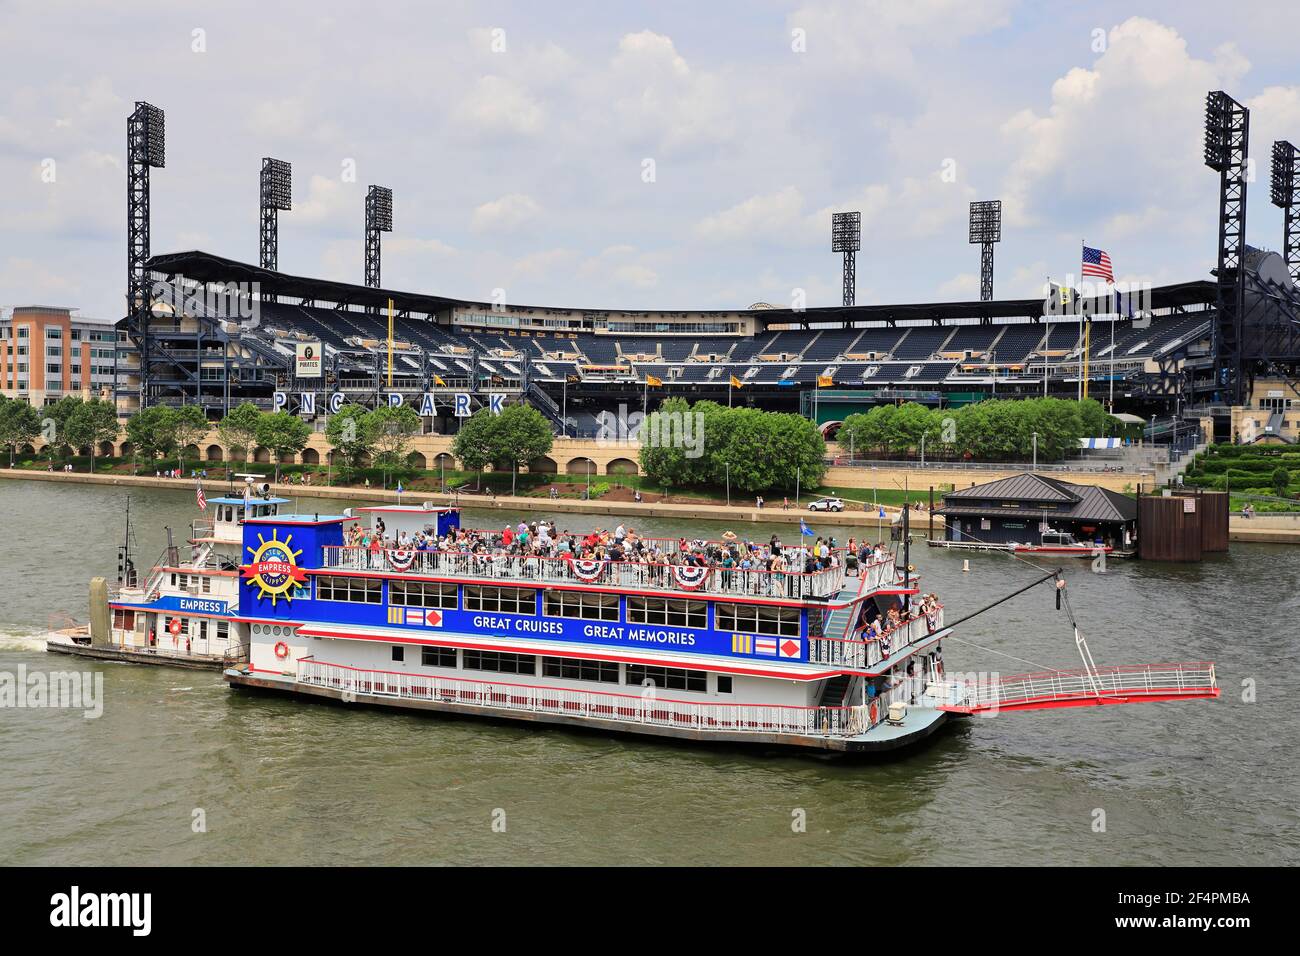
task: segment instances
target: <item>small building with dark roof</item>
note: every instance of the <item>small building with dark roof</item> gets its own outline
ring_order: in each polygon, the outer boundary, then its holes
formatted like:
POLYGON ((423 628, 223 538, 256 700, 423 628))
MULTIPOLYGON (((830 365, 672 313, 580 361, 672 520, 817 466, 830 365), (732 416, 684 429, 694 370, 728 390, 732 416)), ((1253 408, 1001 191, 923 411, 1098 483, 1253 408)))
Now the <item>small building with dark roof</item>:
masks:
POLYGON ((945 519, 945 541, 1001 545, 1014 543, 1038 545, 1044 532, 1069 532, 1080 542, 1100 542, 1120 550, 1130 550, 1135 539, 1137 516, 1137 501, 1123 494, 1095 486, 1077 484, 1035 473, 1024 473, 948 493, 935 513, 945 519))

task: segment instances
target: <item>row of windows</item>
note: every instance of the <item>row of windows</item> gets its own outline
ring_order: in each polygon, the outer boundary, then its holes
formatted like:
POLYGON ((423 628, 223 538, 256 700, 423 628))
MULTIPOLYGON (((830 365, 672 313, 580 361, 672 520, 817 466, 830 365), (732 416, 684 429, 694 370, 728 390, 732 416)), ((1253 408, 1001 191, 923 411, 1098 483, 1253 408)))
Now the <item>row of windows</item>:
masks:
POLYGON ((413 581, 393 580, 389 587, 389 601, 391 605, 410 607, 453 609, 457 608, 457 586, 453 584, 443 584, 413 581))
MULTIPOLYGON (((718 603, 716 610, 717 630, 790 637, 800 636, 800 614, 798 608, 718 603)), ((707 605, 704 601, 628 596, 628 623, 704 629, 707 625, 707 605)), ((544 594, 543 613, 547 616, 618 622, 619 618, 619 595, 568 591, 550 591, 544 594)), ((536 613, 536 589, 466 586, 464 610, 471 611, 531 615, 536 613)), ((390 605, 447 609, 457 609, 456 585, 397 580, 390 582, 390 605)), ((317 599, 372 604, 382 604, 382 585, 379 578, 317 577, 317 599)))
POLYGON ((800 617, 798 608, 718 603, 715 611, 716 629, 722 631, 731 631, 778 636, 798 637, 800 633, 800 617))
MULTIPOLYGON (((683 690, 703 693, 707 691, 707 673, 698 671, 646 665, 627 664, 627 685, 632 686, 654 686, 661 689, 683 690)), ((620 684, 619 664, 614 662, 551 657, 542 657, 542 673, 544 677, 612 684, 620 684)), ((536 675, 536 657, 532 655, 465 649, 463 653, 463 669, 525 675, 536 675)), ((455 668, 457 664, 457 649, 442 647, 422 647, 420 664, 427 667, 455 668)), ((717 675, 717 689, 719 693, 732 693, 732 676, 717 675)), ((392 649, 392 660, 399 663, 405 661, 405 647, 394 645, 392 649)))
POLYGON ((382 580, 374 578, 334 577, 324 576, 317 578, 317 598, 321 600, 341 601, 370 604, 382 604, 382 580))
POLYGON ((465 611, 476 611, 532 615, 536 613, 536 589, 465 586, 465 611))
POLYGON ((619 596, 614 594, 561 591, 549 591, 544 596, 544 613, 549 616, 618 622, 619 618, 619 596))

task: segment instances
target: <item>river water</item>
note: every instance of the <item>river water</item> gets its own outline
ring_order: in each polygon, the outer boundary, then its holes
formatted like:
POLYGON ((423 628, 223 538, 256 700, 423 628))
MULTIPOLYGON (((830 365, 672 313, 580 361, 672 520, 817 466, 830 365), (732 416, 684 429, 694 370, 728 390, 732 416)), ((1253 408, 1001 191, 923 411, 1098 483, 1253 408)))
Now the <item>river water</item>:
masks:
MULTIPOLYGON (((98 720, 67 710, 0 709, 0 859, 17 864, 1000 864, 1272 864, 1300 862, 1300 684, 1294 662, 1300 638, 1300 549, 1235 543, 1230 555, 1187 567, 1115 561, 1100 575, 1081 560, 1067 570, 1071 595, 1097 663, 1216 660, 1223 697, 1207 701, 1030 712, 957 722, 927 746, 891 760, 863 762, 698 747, 521 725, 344 708, 230 691, 216 673, 85 662, 47 655, 37 635, 66 616, 85 621, 87 579, 113 575, 127 492, 109 487, 0 480, 0 581, 0 671, 98 670, 104 674, 104 713, 98 720)), ((948 670, 1015 673, 1041 666, 1078 667, 1071 631, 1045 585, 963 625, 944 649, 948 670)), ((926 589, 939 592, 953 620, 1032 579, 1034 570, 1003 555, 962 556, 920 546, 912 549, 926 589)), ((182 529, 197 515, 190 486, 130 490, 143 562, 155 558, 164 545, 162 525, 182 529)), ((636 521, 639 533, 717 537, 724 524, 636 521)), ((745 525, 740 534, 794 537, 789 526, 745 525)), ((504 522, 507 514, 465 512, 466 525, 504 522)), ((302 500, 297 510, 335 512, 342 503, 302 500)), ((813 530, 848 536, 817 515, 813 530)))

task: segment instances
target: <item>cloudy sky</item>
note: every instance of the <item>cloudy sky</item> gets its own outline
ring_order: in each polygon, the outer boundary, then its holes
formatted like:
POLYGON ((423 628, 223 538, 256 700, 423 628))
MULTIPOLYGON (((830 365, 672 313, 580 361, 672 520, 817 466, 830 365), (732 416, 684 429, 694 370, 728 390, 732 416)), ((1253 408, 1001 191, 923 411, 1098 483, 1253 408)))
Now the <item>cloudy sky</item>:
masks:
POLYGON ((507 302, 629 308, 743 307, 759 299, 787 305, 795 288, 814 306, 839 301, 839 261, 829 250, 829 212, 857 208, 864 215, 858 303, 978 298, 978 252, 965 242, 968 201, 1002 198, 1005 236, 997 251, 997 295, 1037 295, 1044 277, 1078 270, 1080 238, 1109 250, 1120 278, 1160 283, 1205 277, 1214 257, 1217 178, 1200 163, 1204 93, 1220 87, 1252 106, 1252 150, 1261 174, 1250 192, 1250 241, 1277 248, 1281 213, 1267 203, 1268 150, 1275 137, 1300 142, 1300 77, 1294 67, 1300 8, 1293 0, 1237 3, 1226 27, 1223 3, 910 0, 711 0, 399 3, 132 0, 128 3, 0 0, 0 222, 0 305, 64 304, 101 317, 119 315, 125 280, 125 118, 139 98, 167 111, 167 167, 153 174, 153 252, 199 249, 252 262, 257 258, 257 175, 263 155, 293 163, 295 209, 281 215, 281 268, 291 273, 361 282, 364 188, 372 182, 394 189, 394 232, 384 238, 384 285, 477 299, 504 288, 507 302))

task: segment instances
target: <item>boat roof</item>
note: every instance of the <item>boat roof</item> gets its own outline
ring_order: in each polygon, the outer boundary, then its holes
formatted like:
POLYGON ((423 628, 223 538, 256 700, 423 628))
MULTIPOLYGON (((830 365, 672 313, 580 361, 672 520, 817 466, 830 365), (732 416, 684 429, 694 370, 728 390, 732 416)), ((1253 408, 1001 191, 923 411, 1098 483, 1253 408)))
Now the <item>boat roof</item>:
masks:
POLYGON ((245 524, 280 524, 321 525, 345 522, 351 520, 356 520, 345 515, 297 514, 285 514, 281 514, 252 517, 245 520, 245 524))
POLYGON ((382 505, 380 506, 365 506, 351 509, 356 512, 416 513, 427 514, 458 511, 461 509, 454 507, 425 507, 421 505, 382 505))
MULTIPOLYGON (((244 497, 219 497, 206 499, 209 504, 222 504, 243 506, 246 503, 244 497)), ((248 504, 285 504, 290 503, 290 499, 279 498, 275 497, 270 498, 252 497, 248 499, 248 504)))

